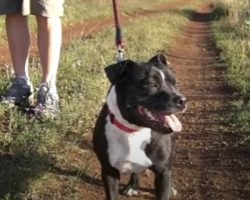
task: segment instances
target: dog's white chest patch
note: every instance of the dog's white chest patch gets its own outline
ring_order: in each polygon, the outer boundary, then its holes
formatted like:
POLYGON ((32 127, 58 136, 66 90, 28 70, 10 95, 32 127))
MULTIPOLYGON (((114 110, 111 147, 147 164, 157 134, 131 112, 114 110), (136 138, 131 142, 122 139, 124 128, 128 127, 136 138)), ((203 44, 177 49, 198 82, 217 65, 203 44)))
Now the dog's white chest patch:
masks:
POLYGON ((145 153, 145 148, 147 144, 151 141, 151 130, 147 128, 144 128, 132 134, 124 132, 112 125, 108 119, 108 123, 106 124, 105 131, 108 143, 108 148, 109 158, 111 165, 117 169, 122 173, 140 173, 146 170, 152 163, 145 153))
POLYGON ((117 98, 115 90, 115 85, 111 89, 109 94, 107 98, 107 104, 111 112, 115 115, 117 119, 125 125, 132 128, 137 128, 135 129, 139 130, 133 133, 128 133, 125 131, 120 129, 111 123, 109 115, 107 118, 107 122, 105 126, 105 132, 108 144, 108 148, 109 160, 112 166, 119 170, 122 173, 140 173, 146 170, 152 163, 145 153, 145 148, 147 144, 151 142, 151 129, 138 127, 135 125, 131 124, 124 119, 121 114, 117 104, 117 98))
POLYGON ((109 160, 112 166, 119 170, 122 173, 140 173, 146 170, 152 163, 145 153, 145 149, 146 145, 150 142, 151 138, 151 130, 147 128, 141 130, 132 134, 130 133, 125 133, 114 126, 110 122, 106 124, 106 135, 108 143, 109 160))

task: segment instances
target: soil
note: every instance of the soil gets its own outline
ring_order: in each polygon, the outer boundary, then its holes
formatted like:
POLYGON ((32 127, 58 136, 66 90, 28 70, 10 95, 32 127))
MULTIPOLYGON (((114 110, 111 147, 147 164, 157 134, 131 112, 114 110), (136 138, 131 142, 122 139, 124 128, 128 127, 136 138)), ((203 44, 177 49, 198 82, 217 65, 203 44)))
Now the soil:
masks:
POLYGON ((235 98, 232 88, 229 87, 225 81, 225 73, 226 67, 219 57, 219 52, 216 47, 211 28, 213 20, 213 5, 206 4, 197 11, 180 33, 181 37, 173 43, 169 57, 174 66, 174 70, 180 83, 180 88, 186 95, 189 100, 189 107, 182 119, 184 125, 184 129, 183 133, 179 135, 179 139, 177 143, 177 152, 175 162, 173 179, 175 186, 178 191, 178 195, 172 199, 179 200, 244 200, 250 200, 250 150, 246 148, 236 145, 240 139, 236 129, 235 131, 225 120, 230 112, 229 101, 235 98))
MULTIPOLYGON (((230 110, 229 102, 234 98, 233 91, 226 83, 225 78, 225 65, 220 59, 218 50, 216 47, 211 28, 213 6, 204 2, 204 5, 193 14, 188 23, 176 37, 172 42, 171 49, 168 53, 168 57, 179 82, 181 91, 187 96, 189 106, 185 114, 180 117, 184 127, 183 132, 178 135, 176 151, 176 156, 173 171, 173 184, 178 193, 171 199, 179 200, 250 200, 250 150, 240 145, 237 145, 242 138, 225 120, 230 110)), ((91 165, 91 171, 93 177, 82 175, 83 180, 79 188, 82 194, 82 199, 91 200, 97 200, 104 199, 103 185, 100 179, 100 167, 94 155, 88 161, 91 165)), ((95 32, 112 26, 112 18, 99 22, 91 22, 79 25, 78 24, 65 28, 64 37, 64 46, 73 38, 78 37, 87 37, 95 32), (82 27, 77 29, 73 27, 82 27)), ((130 198, 120 195, 119 199, 123 200, 127 199, 134 200, 150 200, 154 199, 153 190, 153 174, 141 177, 140 184, 140 192, 138 196, 130 198)), ((122 18, 125 23, 129 22, 129 19, 143 15, 159 13, 163 10, 177 8, 181 3, 189 3, 189 1, 180 0, 173 4, 173 3, 151 11, 141 11, 133 15, 122 18)), ((84 148, 91 148, 91 136, 84 136, 84 148)), ((7 55, 6 48, 0 47, 0 55, 7 55)), ((0 58, 0 63, 5 63, 7 57, 4 56, 0 58)), ((126 182, 127 176, 122 181, 122 185, 126 182)))

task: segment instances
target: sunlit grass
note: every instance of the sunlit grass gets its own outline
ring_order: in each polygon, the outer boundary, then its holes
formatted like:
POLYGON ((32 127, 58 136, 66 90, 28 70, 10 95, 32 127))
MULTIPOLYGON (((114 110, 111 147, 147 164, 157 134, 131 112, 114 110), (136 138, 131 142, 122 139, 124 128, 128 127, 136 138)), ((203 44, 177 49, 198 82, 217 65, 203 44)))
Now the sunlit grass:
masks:
POLYGON ((216 38, 218 47, 221 49, 221 55, 224 59, 228 66, 227 71, 227 79, 229 84, 236 89, 240 96, 240 98, 231 102, 234 109, 234 114, 232 118, 233 125, 237 126, 240 132, 249 133, 250 131, 250 106, 249 102, 250 96, 249 94, 250 90, 250 57, 249 59, 250 51, 250 37, 249 33, 250 29, 250 16, 249 12, 250 6, 249 1, 245 0, 239 1, 217 1, 217 6, 226 14, 214 25, 215 31, 215 38, 216 38))
MULTIPOLYGON (((77 21, 82 21, 95 18, 101 18, 109 16, 112 16, 113 12, 112 1, 110 0, 94 0, 90 1, 86 0, 70 0, 65 2, 65 15, 64 19, 65 23, 71 23, 77 21)), ((132 12, 139 9, 149 9, 155 6, 156 5, 160 5, 160 4, 172 1, 173 0, 157 0, 153 1, 147 0, 125 0, 121 1, 117 1, 118 7, 120 11, 120 14, 123 14, 132 12)))

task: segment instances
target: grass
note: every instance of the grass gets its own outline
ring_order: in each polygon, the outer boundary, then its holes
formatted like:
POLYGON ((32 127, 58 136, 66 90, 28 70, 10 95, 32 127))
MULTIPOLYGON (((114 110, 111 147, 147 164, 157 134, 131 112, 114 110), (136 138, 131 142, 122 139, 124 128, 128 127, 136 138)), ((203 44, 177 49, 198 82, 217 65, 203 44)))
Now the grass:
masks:
POLYGON ((234 110, 234 114, 232 118, 233 125, 237 127, 239 131, 245 133, 249 135, 250 131, 250 92, 250 67, 249 69, 250 61, 249 57, 250 53, 250 37, 249 33, 250 29, 250 17, 249 12, 250 6, 249 1, 245 0, 239 1, 221 1, 217 2, 218 14, 220 14, 221 18, 215 26, 215 38, 216 38, 218 47, 223 51, 221 55, 224 59, 228 66, 227 71, 227 78, 228 82, 231 86, 235 88, 240 96, 240 98, 233 101, 232 104, 234 110))
MULTIPOLYGON (((54 120, 46 119, 41 121, 33 118, 29 118, 21 111, 17 108, 10 109, 3 106, 0 107, 0 186, 0 199, 8 200, 21 199, 84 199, 84 188, 88 183, 92 183, 98 175, 91 167, 93 160, 91 146, 82 138, 91 137, 91 132, 98 112, 106 95, 109 85, 104 73, 104 67, 115 62, 116 50, 114 46, 114 34, 113 30, 106 30, 96 34, 90 38, 71 41, 67 48, 63 49, 58 77, 58 87, 61 100, 61 114, 59 119, 54 120)), ((149 17, 142 17, 132 21, 127 25, 123 27, 127 43, 126 50, 126 56, 131 59, 145 61, 158 52, 165 51, 169 47, 171 39, 177 34, 179 27, 186 23, 186 18, 182 15, 172 12, 165 12, 149 17)), ((30 72, 33 84, 38 86, 40 78, 39 62, 34 58, 30 64, 30 72)), ((7 69, 1 76, 0 85, 0 93, 3 94, 8 85, 10 77, 10 73, 7 69)), ((98 2, 105 4, 106 0, 98 2)), ((91 2, 89 6, 94 6, 91 2)))
MULTIPOLYGON (((66 23, 71 22, 82 21, 91 19, 96 18, 101 18, 106 17, 111 15, 112 9, 112 1, 108 0, 94 0, 90 2, 91 1, 85 0, 69 0, 71 1, 65 2, 65 19, 64 19, 66 23)), ((120 12, 123 14, 133 12, 139 9, 148 9, 152 8, 152 6, 167 2, 171 0, 157 0, 153 2, 149 0, 126 0, 124 1, 117 1, 120 8, 120 12)))

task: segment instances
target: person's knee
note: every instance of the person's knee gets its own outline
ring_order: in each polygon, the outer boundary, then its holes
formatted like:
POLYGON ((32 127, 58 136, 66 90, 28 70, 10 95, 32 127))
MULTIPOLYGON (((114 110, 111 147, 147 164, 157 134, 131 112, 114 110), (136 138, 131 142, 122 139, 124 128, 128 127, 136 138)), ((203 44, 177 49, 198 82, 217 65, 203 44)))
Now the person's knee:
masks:
POLYGON ((20 13, 10 13, 12 14, 8 14, 6 15, 6 19, 8 19, 13 20, 11 19, 16 20, 23 20, 27 18, 20 13))
POLYGON ((43 28, 50 29, 54 27, 58 27, 58 25, 61 25, 61 21, 60 17, 56 16, 50 17, 46 17, 39 15, 37 15, 36 18, 38 26, 43 28))

